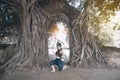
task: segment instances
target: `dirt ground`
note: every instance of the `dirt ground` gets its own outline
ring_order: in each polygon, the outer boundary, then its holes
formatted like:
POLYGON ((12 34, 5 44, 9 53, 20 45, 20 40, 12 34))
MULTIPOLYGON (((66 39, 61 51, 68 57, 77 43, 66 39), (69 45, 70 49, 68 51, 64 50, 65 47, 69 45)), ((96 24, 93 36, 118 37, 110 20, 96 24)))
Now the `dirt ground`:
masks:
POLYGON ((108 68, 110 69, 103 68, 105 69, 101 68, 68 68, 64 70, 61 72, 57 71, 53 73, 52 73, 49 71, 44 71, 30 72, 26 71, 22 72, 18 71, 20 72, 15 71, 9 74, 7 73, 3 74, 5 75, 1 74, 5 71, 4 70, 0 70, 0 80, 120 80, 120 54, 120 49, 108 48, 103 48, 101 49, 105 52, 104 53, 107 57, 111 63, 112 66, 114 67, 116 67, 114 66, 119 67, 119 68, 108 68))
POLYGON ((15 72, 11 74, 4 74, 3 78, 0 80, 120 80, 120 69, 100 69, 90 68, 92 69, 84 68, 69 68, 61 72, 57 71, 52 73, 53 72, 48 71, 44 71, 30 72, 15 72))

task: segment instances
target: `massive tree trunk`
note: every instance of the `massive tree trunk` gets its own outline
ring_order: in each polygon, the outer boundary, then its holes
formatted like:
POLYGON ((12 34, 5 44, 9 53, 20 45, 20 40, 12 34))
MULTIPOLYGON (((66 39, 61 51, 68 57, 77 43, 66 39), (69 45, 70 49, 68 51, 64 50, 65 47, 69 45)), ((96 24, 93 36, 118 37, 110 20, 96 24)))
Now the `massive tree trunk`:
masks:
POLYGON ((48 53, 47 38, 48 34, 47 36, 47 28, 49 24, 47 14, 46 16, 46 12, 43 11, 40 6, 37 5, 37 3, 35 3, 35 0, 31 1, 24 0, 22 1, 17 1, 17 4, 18 2, 20 8, 19 12, 21 21, 21 31, 20 35, 21 34, 19 42, 17 48, 16 47, 17 52, 13 57, 4 64, 1 68, 2 68, 6 67, 7 69, 14 68, 23 69, 27 68, 26 69, 30 68, 35 69, 43 69, 47 67, 48 65, 48 53))

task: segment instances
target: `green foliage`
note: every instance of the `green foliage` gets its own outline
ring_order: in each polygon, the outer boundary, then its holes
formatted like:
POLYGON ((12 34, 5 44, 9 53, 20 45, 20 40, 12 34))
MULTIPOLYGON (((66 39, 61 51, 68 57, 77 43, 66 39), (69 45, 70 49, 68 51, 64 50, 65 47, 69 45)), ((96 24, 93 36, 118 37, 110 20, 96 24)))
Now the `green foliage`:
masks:
POLYGON ((120 19, 119 14, 120 7, 119 3, 120 5, 120 0, 95 0, 91 1, 91 2, 88 9, 90 11, 88 11, 90 15, 89 18, 90 16, 89 26, 89 30, 93 35, 97 36, 103 45, 108 45, 106 44, 115 45, 111 43, 115 42, 114 41, 115 31, 120 29, 120 24, 119 24, 120 22, 119 17, 120 19))
POLYGON ((7 36, 11 34, 13 30, 13 28, 20 29, 16 26, 18 26, 20 22, 19 21, 19 17, 17 11, 16 13, 13 9, 12 10, 8 4, 1 2, 0 3, 0 37, 2 37, 7 36))

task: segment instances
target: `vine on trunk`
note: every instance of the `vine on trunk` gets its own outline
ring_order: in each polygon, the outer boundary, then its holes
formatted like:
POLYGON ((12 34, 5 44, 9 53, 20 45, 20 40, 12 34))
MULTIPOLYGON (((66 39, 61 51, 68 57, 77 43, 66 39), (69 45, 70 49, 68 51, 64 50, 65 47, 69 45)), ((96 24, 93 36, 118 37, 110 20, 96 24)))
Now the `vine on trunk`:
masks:
POLYGON ((70 62, 71 66, 75 67, 84 66, 91 66, 96 67, 94 66, 99 65, 100 67, 101 63, 103 65, 107 65, 107 63, 108 63, 106 58, 103 55, 101 51, 98 46, 97 46, 93 36, 88 32, 88 27, 89 17, 90 17, 87 10, 87 6, 88 2, 87 2, 83 9, 81 10, 83 10, 78 17, 72 24, 73 28, 71 29, 72 33, 73 43, 75 43, 71 45, 73 45, 72 48, 73 48, 71 54, 72 52, 71 60, 70 62))

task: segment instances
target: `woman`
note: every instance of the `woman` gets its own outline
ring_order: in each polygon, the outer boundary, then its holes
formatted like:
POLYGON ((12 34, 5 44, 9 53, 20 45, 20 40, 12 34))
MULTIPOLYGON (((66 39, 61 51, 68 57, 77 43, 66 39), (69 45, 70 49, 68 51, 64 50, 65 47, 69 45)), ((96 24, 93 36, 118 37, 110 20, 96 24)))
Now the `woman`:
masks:
POLYGON ((63 62, 62 57, 63 53, 62 49, 61 45, 62 46, 58 41, 57 44, 57 50, 55 54, 56 55, 56 59, 55 59, 51 61, 50 62, 51 68, 52 66, 52 71, 50 72, 55 72, 55 68, 54 65, 57 65, 59 69, 57 70, 62 71, 63 69, 63 62))

